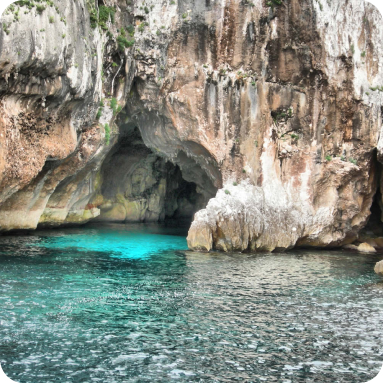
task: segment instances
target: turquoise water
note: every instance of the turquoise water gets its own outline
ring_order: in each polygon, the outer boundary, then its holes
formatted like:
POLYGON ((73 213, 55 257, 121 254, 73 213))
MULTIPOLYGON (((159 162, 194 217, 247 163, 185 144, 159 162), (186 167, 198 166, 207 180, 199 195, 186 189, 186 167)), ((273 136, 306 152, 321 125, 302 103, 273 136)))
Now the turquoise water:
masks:
POLYGON ((374 263, 383 257, 324 251, 298 251, 281 254, 200 254, 186 251, 185 230, 149 225, 113 225, 56 230, 0 237, 0 362, 5 373, 16 382, 314 382, 365 382, 377 375, 382 365, 383 353, 382 321, 383 317, 383 282, 373 272, 374 263))

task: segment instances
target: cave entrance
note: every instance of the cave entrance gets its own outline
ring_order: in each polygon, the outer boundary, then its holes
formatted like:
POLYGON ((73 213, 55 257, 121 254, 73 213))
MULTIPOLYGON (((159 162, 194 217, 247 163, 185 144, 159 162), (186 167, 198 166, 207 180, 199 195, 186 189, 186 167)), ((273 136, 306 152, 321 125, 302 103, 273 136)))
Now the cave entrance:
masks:
MULTIPOLYGON (((373 202, 370 208, 371 214, 367 223, 365 227, 362 229, 361 234, 364 235, 378 237, 383 237, 382 209, 381 206, 382 196, 381 192, 378 186, 378 189, 374 197, 373 202)), ((380 172, 379 177, 380 179, 381 174, 380 172)))
POLYGON ((382 220, 383 216, 382 211, 382 191, 383 187, 382 174, 382 165, 379 161, 377 157, 377 150, 375 149, 372 160, 373 162, 372 172, 376 172, 377 187, 370 210, 371 214, 368 219, 368 221, 364 228, 360 232, 360 236, 363 237, 364 235, 370 237, 383 237, 383 225, 382 220))
POLYGON ((214 196, 217 190, 203 169, 197 164, 192 165, 189 159, 185 166, 189 175, 192 173, 197 182, 191 182, 190 178, 185 180, 185 173, 182 169, 182 164, 176 166, 160 153, 147 147, 144 143, 139 129, 135 127, 124 127, 118 141, 103 163, 99 179, 100 191, 94 199, 101 212, 96 220, 106 222, 171 222, 179 224, 190 225, 195 213, 206 206, 210 198, 214 196))

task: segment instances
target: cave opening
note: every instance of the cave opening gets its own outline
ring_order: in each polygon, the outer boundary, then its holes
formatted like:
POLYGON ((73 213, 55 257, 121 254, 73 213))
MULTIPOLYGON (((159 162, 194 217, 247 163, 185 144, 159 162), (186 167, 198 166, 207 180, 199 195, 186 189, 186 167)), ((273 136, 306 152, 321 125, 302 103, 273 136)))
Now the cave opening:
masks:
POLYGON ((379 236, 379 237, 383 236, 383 226, 381 218, 382 218, 382 214, 381 205, 380 201, 382 200, 382 196, 380 190, 378 190, 375 195, 373 201, 372 205, 370 209, 371 213, 366 229, 367 230, 371 231, 374 235, 375 236, 379 236))
POLYGON ((383 237, 382 209, 381 200, 382 202, 382 196, 379 186, 373 198, 373 202, 370 208, 371 214, 365 227, 362 229, 360 234, 363 236, 364 235, 378 237, 383 237))
POLYGON ((382 201, 382 189, 383 185, 382 176, 382 165, 378 158, 377 151, 375 148, 373 155, 373 170, 376 174, 377 187, 370 209, 371 213, 365 226, 360 232, 361 237, 365 236, 370 237, 383 237, 383 224, 382 220, 383 216, 382 201))
POLYGON ((138 223, 161 222, 186 226, 190 225, 196 212, 206 206, 210 198, 215 197, 216 189, 204 170, 199 165, 181 152, 174 163, 156 149, 151 149, 145 145, 138 126, 124 126, 120 131, 120 135, 117 142, 104 161, 100 173, 100 186, 99 193, 95 198, 101 214, 95 221, 109 222, 138 223), (185 167, 188 173, 192 172, 193 177, 185 177, 185 167), (198 180, 194 183, 190 178, 198 180))

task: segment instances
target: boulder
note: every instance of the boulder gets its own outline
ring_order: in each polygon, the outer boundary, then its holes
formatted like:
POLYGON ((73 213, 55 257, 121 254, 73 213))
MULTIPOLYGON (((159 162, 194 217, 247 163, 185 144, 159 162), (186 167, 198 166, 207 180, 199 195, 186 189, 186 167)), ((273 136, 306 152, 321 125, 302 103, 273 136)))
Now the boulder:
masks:
POLYGON ((366 242, 362 243, 357 247, 357 248, 359 252, 370 253, 374 253, 376 252, 375 248, 366 242))
POLYGON ((383 260, 381 261, 376 263, 375 267, 374 268, 375 273, 381 276, 383 276, 383 260))

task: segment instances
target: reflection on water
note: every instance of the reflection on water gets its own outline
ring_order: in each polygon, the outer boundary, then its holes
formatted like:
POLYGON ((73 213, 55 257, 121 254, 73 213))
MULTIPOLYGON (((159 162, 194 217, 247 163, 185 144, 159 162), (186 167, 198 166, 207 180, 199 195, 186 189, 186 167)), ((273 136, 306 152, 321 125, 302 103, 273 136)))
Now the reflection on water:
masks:
POLYGON ((381 336, 381 323, 383 315, 383 285, 373 271, 373 264, 382 257, 334 252, 303 251, 269 255, 227 254, 218 253, 202 254, 187 251, 184 230, 143 225, 113 225, 39 232, 32 235, 0 237, 0 321, 0 362, 7 375, 18 382, 165 382, 173 381, 192 382, 366 382, 379 372, 383 359, 383 340, 381 336))

